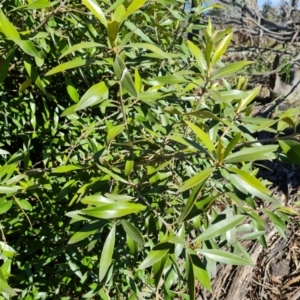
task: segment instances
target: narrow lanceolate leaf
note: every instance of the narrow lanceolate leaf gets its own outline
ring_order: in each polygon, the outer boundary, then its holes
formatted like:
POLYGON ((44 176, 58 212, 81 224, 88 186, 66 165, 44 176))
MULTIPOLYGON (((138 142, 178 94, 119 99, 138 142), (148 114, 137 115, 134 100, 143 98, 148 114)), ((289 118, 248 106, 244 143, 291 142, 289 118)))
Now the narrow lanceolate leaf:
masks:
POLYGON ((16 9, 33 10, 38 9, 42 9, 52 7, 61 1, 58 0, 51 2, 48 0, 37 0, 27 5, 22 6, 16 9))
POLYGON ((226 158, 231 152, 240 140, 241 136, 241 132, 239 132, 235 134, 227 146, 224 153, 224 157, 226 158))
POLYGON ((86 64, 86 61, 81 58, 77 58, 73 60, 65 63, 63 63, 55 67, 46 73, 45 76, 49 76, 54 74, 68 70, 68 69, 72 69, 77 67, 82 66, 86 64))
POLYGON ((275 153, 278 147, 277 145, 264 145, 266 146, 252 147, 248 148, 244 148, 241 150, 233 153, 229 155, 224 159, 224 163, 231 163, 244 162, 251 161, 264 160, 273 159, 276 157, 274 153, 275 153))
POLYGON ((145 269, 152 266, 157 262, 163 259, 165 255, 167 255, 169 251, 169 249, 164 249, 160 250, 151 250, 145 259, 141 264, 139 267, 139 269, 145 269))
POLYGON ((27 72, 31 79, 40 90, 44 93, 46 93, 44 86, 46 86, 45 85, 38 74, 38 72, 36 68, 34 63, 25 55, 23 55, 23 60, 25 68, 27 72))
POLYGON ((272 197, 265 193, 263 193, 252 185, 247 182, 241 177, 238 175, 234 174, 230 174, 234 181, 236 181, 237 184, 234 186, 238 189, 243 193, 255 196, 261 199, 269 202, 278 203, 278 200, 272 197))
POLYGON ((15 193, 19 191, 21 187, 17 186, 12 187, 8 186, 0 186, 0 194, 2 194, 15 193))
POLYGON ((68 242, 68 244, 73 244, 83 240, 92 235, 96 233, 97 231, 98 230, 94 230, 90 231, 81 231, 77 232, 72 236, 68 242))
POLYGON ((198 196, 200 192, 205 184, 206 180, 203 180, 201 183, 194 187, 192 192, 179 218, 178 223, 180 223, 185 220, 185 219, 188 215, 194 206, 198 196))
POLYGON ((75 112, 86 108, 91 106, 95 104, 100 100, 107 97, 108 89, 107 85, 103 82, 101 82, 99 83, 94 85, 87 90, 87 91, 82 97, 76 106, 75 112))
POLYGON ((188 46, 190 50, 196 59, 201 71, 203 72, 207 69, 207 65, 202 52, 195 44, 190 41, 187 41, 188 46))
POLYGON ((64 173, 76 170, 78 170, 83 169, 79 166, 73 165, 67 165, 63 166, 60 166, 56 168, 55 168, 51 171, 54 173, 64 173))
POLYGON ((233 265, 241 265, 246 266, 244 265, 249 265, 253 264, 252 262, 239 256, 235 254, 230 253, 222 250, 211 249, 208 249, 204 250, 200 250, 197 252, 204 255, 204 256, 221 263, 233 265))
POLYGON ((146 209, 146 207, 142 205, 133 203, 125 202, 115 202, 117 203, 112 203, 100 206, 100 207, 90 209, 85 209, 81 211, 81 213, 87 215, 102 219, 113 219, 121 217, 127 215, 135 213, 137 213, 146 209))
POLYGON ((129 222, 125 220, 122 220, 121 222, 124 229, 127 234, 135 241, 139 244, 142 245, 145 243, 144 240, 144 239, 140 232, 134 225, 129 222))
POLYGON ((232 38, 233 34, 232 32, 226 36, 219 44, 216 49, 212 59, 212 65, 214 65, 222 56, 226 51, 229 44, 232 38))
POLYGON ((116 225, 114 225, 111 230, 107 237, 102 250, 99 267, 99 281, 101 282, 104 278, 112 262, 113 253, 114 249, 115 241, 116 225))
POLYGON ((187 254, 186 265, 187 280, 188 288, 189 299, 191 300, 195 300, 195 277, 193 265, 192 260, 189 254, 187 254))
POLYGON ((144 42, 151 43, 152 45, 153 41, 149 38, 149 36, 144 33, 140 28, 133 23, 129 21, 126 21, 124 24, 130 31, 131 32, 135 34, 141 38, 144 42))
POLYGON ((153 79, 161 83, 168 84, 174 84, 188 82, 188 80, 181 76, 177 75, 165 75, 167 76, 162 76, 156 77, 153 79))
POLYGON ((15 52, 17 48, 14 46, 8 53, 5 59, 2 63, 0 67, 0 83, 2 83, 5 79, 7 76, 10 64, 11 59, 14 57, 15 52))
POLYGON ((107 21, 105 16, 101 8, 95 0, 82 0, 82 3, 92 12, 105 27, 107 27, 107 21))
POLYGON ((41 58, 41 56, 36 49, 33 44, 30 40, 17 40, 19 41, 15 41, 18 46, 27 54, 36 58, 41 58))
POLYGON ((119 124, 121 125, 117 125, 109 129, 107 136, 107 143, 110 144, 113 139, 124 131, 125 125, 123 124, 119 124))
POLYGON ((300 165, 300 143, 293 140, 286 140, 284 141, 279 141, 279 144, 281 148, 291 162, 295 164, 300 165))
POLYGON ((214 145, 208 134, 207 134, 200 128, 196 125, 189 121, 185 121, 190 128, 191 128, 201 141, 202 141, 209 152, 212 153, 215 149, 214 145))
POLYGON ((115 74, 118 79, 124 87, 130 94, 136 98, 138 97, 138 94, 136 90, 135 85, 130 75, 128 70, 125 65, 123 61, 120 57, 117 56, 114 63, 114 68, 115 74))
POLYGON ((152 51, 152 52, 157 55, 154 57, 161 59, 166 59, 175 58, 180 56, 180 54, 177 54, 167 53, 162 50, 157 46, 149 43, 132 43, 134 44, 129 44, 124 47, 132 47, 139 48, 144 50, 145 49, 152 51))
POLYGON ((253 89, 253 91, 246 97, 242 99, 239 103, 238 109, 237 112, 238 113, 245 109, 251 102, 252 101, 256 98, 259 93, 261 89, 261 87, 256 87, 258 88, 253 89))
POLYGON ((81 43, 74 45, 69 48, 64 52, 63 53, 59 58, 60 59, 71 53, 82 50, 82 49, 98 47, 105 47, 105 46, 99 43, 93 42, 81 42, 81 43))
POLYGON ((269 191, 258 179, 247 172, 243 170, 232 167, 229 167, 228 170, 235 173, 240 177, 246 182, 254 188, 265 194, 269 195, 270 193, 269 191))
POLYGON ((210 168, 202 171, 192 177, 183 183, 183 185, 179 188, 178 193, 181 193, 199 184, 206 179, 213 173, 214 169, 215 168, 210 168))
POLYGON ((145 4, 146 0, 133 0, 128 7, 126 13, 126 18, 130 15, 132 14, 140 8, 145 4))
POLYGON ((14 42, 21 41, 20 36, 17 30, 10 22, 1 9, 0 10, 0 31, 1 31, 5 34, 7 38, 14 41, 14 42))
POLYGON ((10 296, 18 295, 16 293, 4 280, 0 279, 0 293, 4 293, 10 296))
POLYGON ((13 202, 14 201, 10 200, 5 202, 1 204, 0 205, 0 214, 2 214, 6 212, 12 207, 13 202))
POLYGON ((208 272, 205 267, 201 260, 194 250, 189 249, 189 254, 192 261, 194 272, 195 277, 207 290, 211 292, 212 290, 212 288, 208 272))
POLYGON ((233 228, 237 225, 244 219, 245 219, 245 216, 241 215, 234 215, 236 216, 229 217, 221 221, 211 225, 201 234, 194 240, 196 241, 201 240, 199 241, 203 241, 215 238, 225 233, 229 230, 233 228))
POLYGON ((223 67, 216 71, 210 79, 213 80, 223 77, 227 76, 232 75, 243 68, 245 66, 254 63, 250 61, 239 61, 241 62, 237 62, 231 63, 223 67))

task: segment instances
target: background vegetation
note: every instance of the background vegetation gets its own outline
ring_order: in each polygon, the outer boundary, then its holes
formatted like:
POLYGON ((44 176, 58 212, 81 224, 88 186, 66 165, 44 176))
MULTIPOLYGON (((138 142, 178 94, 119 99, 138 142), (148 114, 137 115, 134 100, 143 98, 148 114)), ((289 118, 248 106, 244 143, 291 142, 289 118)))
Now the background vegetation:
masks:
POLYGON ((247 90, 247 78, 235 74, 253 62, 245 61, 224 63, 222 59, 232 40, 231 29, 216 30, 210 21, 203 26, 193 22, 212 9, 199 1, 191 12, 184 12, 182 1, 169 0, 69 1, 34 1, 6 0, 0 9, 1 59, 0 179, 1 249, 0 290, 4 299, 193 299, 203 287, 211 292, 211 282, 218 263, 245 265, 252 263, 242 241, 256 238, 266 248, 264 236, 267 222, 273 222, 283 237, 290 214, 297 213, 291 208, 285 207, 267 190, 268 182, 258 177, 259 161, 277 159, 300 164, 298 135, 296 129, 300 109, 291 109, 273 119, 253 117, 254 101, 260 89, 247 90), (260 141, 257 134, 262 131, 272 132, 274 138, 260 141), (185 34, 200 29, 200 37, 188 42, 185 34), (283 134, 286 128, 291 128, 291 135, 283 134))

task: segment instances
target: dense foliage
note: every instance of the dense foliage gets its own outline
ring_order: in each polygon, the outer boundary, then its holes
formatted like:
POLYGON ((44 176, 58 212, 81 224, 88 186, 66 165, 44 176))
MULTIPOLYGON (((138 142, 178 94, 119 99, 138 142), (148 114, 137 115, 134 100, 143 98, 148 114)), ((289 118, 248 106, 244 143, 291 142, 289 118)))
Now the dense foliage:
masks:
POLYGON ((300 163, 299 148, 296 131, 298 109, 292 109, 273 119, 253 117, 253 102, 260 90, 247 91, 247 79, 234 74, 252 63, 245 61, 223 64, 222 58, 232 38, 231 30, 215 31, 210 22, 203 28, 192 23, 209 9, 198 0, 198 7, 188 14, 183 10, 183 0, 128 0, 38 1, 4 0, 0 12, 1 58, 0 181, 1 246, 0 290, 5 299, 152 299, 194 299, 197 291, 203 287, 211 291, 211 279, 215 274, 217 262, 238 265, 251 264, 251 259, 241 243, 248 239, 257 239, 266 247, 264 236, 268 217, 282 236, 293 209, 281 206, 281 202, 270 194, 265 180, 257 177, 259 161, 277 158, 300 163), (271 131, 275 137, 264 141, 257 140, 260 131, 271 131), (191 41, 186 41, 187 31, 200 30, 200 36, 191 41), (283 130, 289 127, 295 132, 289 136, 282 136, 283 130))

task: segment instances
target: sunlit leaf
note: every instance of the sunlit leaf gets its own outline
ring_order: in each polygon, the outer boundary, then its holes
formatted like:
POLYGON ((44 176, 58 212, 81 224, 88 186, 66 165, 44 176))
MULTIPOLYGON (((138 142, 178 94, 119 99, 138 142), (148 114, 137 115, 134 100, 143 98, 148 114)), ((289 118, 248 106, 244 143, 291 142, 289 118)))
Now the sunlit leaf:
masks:
POLYGON ((107 26, 107 21, 105 16, 101 8, 95 0, 82 0, 82 2, 97 18, 106 28, 107 26))
POLYGON ((213 168, 209 168, 200 172, 184 182, 182 186, 178 189, 178 193, 181 193, 199 184, 206 179, 212 174, 215 169, 213 168))
POLYGON ((215 238, 216 237, 220 236, 225 233, 229 230, 233 228, 237 225, 243 220, 245 219, 245 216, 241 215, 235 215, 231 217, 228 217, 225 219, 214 224, 212 224, 201 234, 195 239, 195 241, 199 241, 197 240, 203 241, 215 238))
POLYGON ((100 261, 99 266, 99 282, 101 282, 104 278, 112 262, 112 260, 114 249, 115 241, 116 229, 116 225, 114 225, 110 231, 106 239, 102 249, 100 261))
POLYGON ((240 265, 244 266, 254 264, 250 262, 250 261, 240 257, 240 256, 222 250, 212 249, 208 249, 204 250, 198 250, 199 253, 204 255, 204 256, 221 263, 233 265, 240 265))
POLYGON ((105 47, 105 46, 99 43, 93 42, 82 42, 78 44, 72 46, 62 53, 60 57, 58 58, 60 59, 71 53, 82 50, 83 49, 90 48, 101 47, 105 47))
POLYGON ((125 220, 122 220, 121 222, 124 229, 127 234, 140 245, 144 245, 144 239, 140 232, 134 225, 129 222, 125 220))
POLYGON ((81 66, 85 65, 86 63, 86 61, 81 58, 75 58, 74 60, 63 63, 55 67, 46 73, 45 76, 49 76, 57 73, 66 71, 66 70, 75 68, 81 66))
POLYGON ((87 215, 102 219, 112 219, 121 217, 127 215, 140 212, 144 210, 145 210, 146 207, 140 204, 131 203, 127 202, 118 202, 114 203, 108 204, 95 208, 91 208, 82 210, 81 213, 87 215))
POLYGON ((76 106, 75 111, 78 111, 86 108, 92 106, 100 100, 107 97, 108 89, 107 84, 106 86, 105 82, 101 82, 97 84, 96 84, 89 88, 86 92, 81 98, 77 105, 76 106))

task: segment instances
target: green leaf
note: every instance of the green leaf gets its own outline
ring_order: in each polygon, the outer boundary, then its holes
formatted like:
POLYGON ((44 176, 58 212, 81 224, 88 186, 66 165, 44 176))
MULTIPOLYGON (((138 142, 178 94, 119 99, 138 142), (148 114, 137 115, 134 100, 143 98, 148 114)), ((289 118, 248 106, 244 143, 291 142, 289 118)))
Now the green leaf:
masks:
POLYGON ((45 85, 39 76, 37 70, 35 66, 29 58, 25 55, 23 55, 24 65, 27 72, 30 77, 37 87, 44 93, 46 93, 44 86, 46 86, 45 85))
POLYGON ((1 8, 0 10, 0 31, 1 31, 5 34, 8 39, 12 40, 16 43, 20 41, 20 36, 17 30, 10 22, 6 17, 1 8))
POLYGON ((207 134, 200 128, 196 125, 189 121, 185 121, 190 128, 191 128, 201 141, 202 141, 209 152, 212 153, 215 149, 214 145, 210 138, 208 134, 207 134))
POLYGON ((63 165, 65 166, 60 166, 58 167, 53 169, 52 172, 55 173, 64 173, 76 170, 78 170, 83 169, 79 166, 73 165, 63 165))
POLYGON ((245 109, 251 102, 252 101, 256 98, 259 93, 261 88, 259 87, 256 88, 246 97, 239 102, 239 104, 237 112, 238 113, 245 109))
POLYGON ((212 168, 208 168, 200 172, 184 182, 182 186, 178 189, 178 193, 181 193, 199 184, 203 181, 207 179, 213 172, 216 169, 212 168))
POLYGON ((4 293, 8 295, 13 296, 17 295, 15 291, 4 281, 0 279, 0 293, 4 293))
POLYGON ((179 218, 178 223, 180 223, 185 220, 188 215, 194 206, 195 203, 199 194, 206 182, 206 180, 203 180, 202 182, 193 188, 193 190, 185 205, 183 210, 179 218))
POLYGON ((224 153, 224 158, 226 158, 231 152, 240 140, 241 138, 241 132, 239 132, 235 134, 227 146, 224 153))
POLYGON ((193 265, 194 273, 194 274, 196 278, 208 291, 212 292, 212 289, 210 279, 208 273, 208 272, 205 268, 202 262, 198 256, 193 250, 189 249, 188 251, 193 265))
POLYGON ((205 241, 222 235, 228 231, 229 230, 233 228, 237 225, 243 220, 245 219, 245 216, 241 215, 236 215, 234 216, 228 217, 225 219, 209 226, 205 231, 196 238, 195 241, 205 241))
POLYGON ((109 40, 112 46, 115 42, 118 34, 120 23, 114 20, 107 23, 107 28, 109 40))
POLYGON ((137 10, 145 4, 146 0, 133 0, 129 6, 128 6, 126 14, 126 18, 130 15, 137 11, 137 10))
POLYGON ((127 176, 133 171, 134 165, 134 161, 132 160, 126 160, 125 167, 125 175, 127 176))
POLYGON ((187 254, 186 265, 187 280, 189 299, 191 300, 195 300, 195 277, 193 265, 192 260, 189 254, 187 254))
POLYGON ((250 174, 250 173, 243 170, 232 167, 228 167, 227 169, 235 173, 240 177, 246 182, 254 188, 265 194, 269 195, 270 193, 268 189, 262 184, 260 180, 250 174))
POLYGON ((115 223, 108 235, 104 244, 101 255, 99 266, 99 282, 101 282, 104 278, 112 262, 113 252, 114 252, 115 240, 116 229, 116 225, 115 223))
POLYGON ((241 266, 249 265, 253 264, 253 263, 235 254, 230 253, 222 250, 211 249, 208 249, 204 250, 198 250, 198 253, 202 254, 206 257, 215 261, 220 262, 225 264, 236 265, 243 265, 241 266))
POLYGON ((105 47, 105 46, 99 43, 93 42, 82 42, 72 46, 62 53, 60 57, 58 58, 60 59, 71 53, 82 50, 83 49, 90 48, 101 47, 105 47))
POLYGON ((0 214, 2 214, 8 211, 12 206, 13 202, 12 200, 9 200, 1 204, 0 205, 0 214))
POLYGON ((202 73, 207 70, 207 65, 202 52, 193 42, 189 41, 187 41, 188 46, 190 50, 196 59, 202 73))
POLYGON ((118 175, 114 173, 108 169, 104 167, 100 166, 99 165, 99 169, 103 171, 105 173, 109 175, 117 181, 118 181, 128 184, 128 181, 118 175))
POLYGON ((85 65, 86 63, 86 61, 81 58, 78 57, 74 59, 74 60, 63 63, 55 67, 46 73, 44 76, 49 76, 57 73, 66 71, 66 70, 75 68, 81 66, 85 65))
MULTIPOLYGON (((177 54, 167 53, 162 50, 157 46, 149 43, 131 43, 133 44, 126 45, 125 48, 137 48, 146 49, 151 51, 155 53, 157 55, 154 57, 161 59, 166 59, 175 58, 180 56, 180 54, 177 54)), ((148 54, 147 56, 149 56, 148 54)))
POLYGON ((91 235, 95 234, 97 231, 98 230, 94 230, 92 231, 81 231, 77 232, 74 234, 72 236, 68 242, 68 244, 74 244, 85 239, 91 235))
POLYGON ((115 74, 118 79, 124 87, 130 94, 136 98, 138 98, 138 94, 135 88, 135 86, 127 68, 126 67, 122 59, 118 56, 117 56, 114 63, 114 68, 115 74))
POLYGON ((152 266, 156 263, 164 258, 164 256, 168 254, 169 250, 169 248, 165 249, 159 250, 151 250, 141 264, 140 263, 139 269, 145 269, 152 266))
POLYGON ((15 41, 18 46, 27 54, 36 58, 41 58, 41 56, 36 49, 33 44, 30 40, 17 40, 19 41, 15 41))
POLYGON ((168 255, 165 255, 161 260, 154 264, 152 268, 154 275, 155 282, 156 286, 159 286, 160 283, 162 278, 163 272, 166 267, 166 264, 168 260, 168 255))
POLYGON ((100 207, 81 210, 81 213, 87 215, 102 219, 112 219, 135 213, 137 213, 146 209, 146 207, 142 205, 133 203, 125 202, 115 202, 117 203, 112 203, 100 206, 100 207))
POLYGON ((176 84, 181 83, 188 82, 188 80, 181 76, 177 75, 165 75, 167 76, 162 76, 156 77, 153 79, 161 83, 168 84, 176 84))
POLYGON ((100 100, 103 99, 103 100, 107 97, 108 93, 108 88, 105 82, 101 82, 97 84, 96 84, 89 88, 85 94, 82 97, 76 106, 75 111, 78 111, 86 108, 91 106, 95 104, 100 100))
POLYGON ((77 104, 75 104, 71 106, 66 109, 61 113, 61 117, 63 117, 75 114, 76 112, 76 108, 77 104))
POLYGON ((286 141, 279 140, 279 144, 281 148, 286 155, 287 157, 290 161, 291 162, 295 164, 300 165, 300 143, 293 140, 284 140, 286 141))
POLYGON ((125 126, 124 124, 120 124, 110 128, 107 135, 107 144, 110 144, 113 139, 124 131, 125 126))
POLYGON ((233 34, 232 32, 226 36, 219 44, 216 49, 212 59, 212 66, 216 65, 215 64, 222 56, 226 51, 233 36, 233 34))
POLYGON ((139 28, 133 23, 129 21, 127 21, 124 23, 125 25, 130 31, 131 32, 137 35, 138 36, 145 42, 153 44, 152 40, 139 28))
POLYGON ((140 232, 134 225, 129 222, 125 220, 122 220, 121 222, 124 229, 127 234, 135 241, 139 244, 142 245, 144 245, 145 242, 143 237, 140 232))
POLYGON ((94 14, 103 25, 107 28, 107 21, 105 16, 102 10, 95 0, 82 0, 82 3, 94 14))
POLYGON ((79 95, 77 91, 77 90, 72 82, 67 78, 65 78, 67 91, 71 99, 76 103, 80 102, 79 101, 79 95))
POLYGON ((240 237, 241 240, 248 240, 255 239, 259 237, 260 237, 266 233, 266 231, 256 231, 252 232, 248 234, 246 234, 240 237))
POLYGON ((266 146, 259 145, 261 146, 256 146, 247 148, 243 148, 242 150, 235 152, 229 155, 224 159, 224 163, 233 163, 250 161, 265 160, 275 159, 276 157, 274 153, 275 153, 278 147, 277 145, 264 145, 266 146))
POLYGON ((16 186, 13 187, 9 186, 0 186, 0 194, 9 194, 18 192, 21 188, 22 187, 16 186))
POLYGON ((17 203, 22 209, 31 211, 32 209, 32 207, 30 203, 26 200, 16 200, 17 203))
POLYGON ((230 174, 234 181, 236 181, 236 183, 235 187, 243 193, 248 194, 252 196, 255 196, 266 201, 273 203, 278 203, 278 200, 269 196, 268 194, 264 193, 257 189, 252 185, 247 182, 241 177, 239 175, 231 174, 230 174))
POLYGON ((47 0, 37 0, 32 3, 15 8, 13 11, 16 10, 29 10, 42 9, 52 7, 56 5, 56 4, 60 2, 59 0, 53 1, 54 2, 50 2, 47 0))
POLYGON ((241 62, 237 62, 231 63, 217 70, 210 79, 211 80, 213 80, 230 75, 232 75, 241 69, 245 66, 254 63, 250 61, 239 61, 241 62))
POLYGON ((0 69, 0 83, 1 83, 6 79, 8 72, 10 64, 11 59, 14 57, 16 49, 15 45, 8 53, 4 61, 5 62, 2 62, 0 69))

